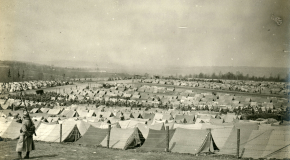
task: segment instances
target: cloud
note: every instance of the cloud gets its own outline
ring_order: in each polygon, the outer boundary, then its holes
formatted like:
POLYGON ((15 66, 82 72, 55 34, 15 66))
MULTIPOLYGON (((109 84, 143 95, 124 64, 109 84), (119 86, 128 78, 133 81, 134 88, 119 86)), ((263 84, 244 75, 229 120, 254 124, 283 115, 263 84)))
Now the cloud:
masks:
POLYGON ((289 33, 288 29, 289 19, 288 11, 289 5, 286 1, 275 1, 271 0, 257 1, 242 1, 222 0, 218 1, 200 0, 163 0, 157 1, 153 0, 143 1, 139 0, 133 1, 126 0, 122 1, 95 1, 91 0, 83 1, 54 1, 42 0, 32 3, 27 0, 20 1, 12 0, 2 0, 4 4, 0 11, 0 18, 4 20, 0 25, 0 41, 2 45, 0 55, 2 59, 36 61, 74 61, 78 60, 99 63, 103 62, 131 67, 149 67, 188 66, 256 66, 289 67, 289 59, 281 56, 284 48, 283 43, 289 43, 289 33), (282 18, 283 22, 279 27, 271 18, 272 13, 282 18))

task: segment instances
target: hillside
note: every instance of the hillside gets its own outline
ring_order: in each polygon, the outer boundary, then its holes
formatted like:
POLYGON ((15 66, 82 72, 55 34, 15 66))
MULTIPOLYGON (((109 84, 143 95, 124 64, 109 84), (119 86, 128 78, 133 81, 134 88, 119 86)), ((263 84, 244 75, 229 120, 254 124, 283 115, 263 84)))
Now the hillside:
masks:
POLYGON ((68 68, 53 66, 46 65, 28 62, 10 61, 0 61, 0 82, 18 81, 35 80, 57 80, 81 78, 92 78, 113 77, 117 77, 115 76, 121 77, 128 76, 127 74, 119 73, 106 72, 99 70, 95 70, 83 68, 68 68))

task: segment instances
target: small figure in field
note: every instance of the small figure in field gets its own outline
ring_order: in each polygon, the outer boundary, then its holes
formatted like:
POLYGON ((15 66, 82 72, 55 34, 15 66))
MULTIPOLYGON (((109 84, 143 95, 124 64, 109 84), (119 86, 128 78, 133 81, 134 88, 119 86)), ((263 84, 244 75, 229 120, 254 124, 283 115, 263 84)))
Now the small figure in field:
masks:
POLYGON ((35 134, 35 127, 32 121, 31 120, 29 115, 27 111, 23 113, 23 117, 22 126, 20 130, 20 134, 18 142, 16 148, 16 152, 18 152, 18 158, 21 159, 22 159, 22 152, 26 152, 26 157, 25 155, 24 159, 29 159, 29 155, 30 151, 35 150, 35 145, 33 141, 33 134, 35 134))

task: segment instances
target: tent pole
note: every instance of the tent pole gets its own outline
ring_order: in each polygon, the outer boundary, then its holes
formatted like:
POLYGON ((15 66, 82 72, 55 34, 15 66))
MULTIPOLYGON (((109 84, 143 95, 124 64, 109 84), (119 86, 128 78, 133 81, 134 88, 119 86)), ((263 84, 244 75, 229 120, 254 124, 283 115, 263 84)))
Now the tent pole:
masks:
MULTIPOLYGON (((75 142, 77 138, 77 133, 75 129, 74 131, 74 142, 75 142)), ((77 127, 76 124, 75 127, 77 127)))
POLYGON ((239 156, 240 142, 240 129, 237 129, 237 157, 239 160, 239 156))
POLYGON ((167 130, 166 135, 166 152, 169 152, 169 126, 166 126, 166 132, 167 130))
POLYGON ((108 129, 107 142, 107 148, 109 148, 110 134, 111 128, 111 124, 109 124, 108 129))
POLYGON ((62 124, 60 124, 60 144, 62 141, 62 124))

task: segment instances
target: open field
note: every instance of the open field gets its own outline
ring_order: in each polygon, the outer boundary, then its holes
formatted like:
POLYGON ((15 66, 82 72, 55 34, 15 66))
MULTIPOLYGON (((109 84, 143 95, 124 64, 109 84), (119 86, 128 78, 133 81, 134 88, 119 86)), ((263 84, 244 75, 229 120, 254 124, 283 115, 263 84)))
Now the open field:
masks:
MULTIPOLYGON (((68 159, 73 159, 77 160, 82 159, 90 159, 123 160, 162 160, 160 159, 173 160, 179 159, 186 160, 231 160, 238 159, 233 156, 217 155, 214 154, 205 156, 206 155, 194 156, 196 155, 182 154, 171 153, 161 152, 139 152, 134 149, 128 150, 123 150, 109 149, 98 147, 92 148, 94 147, 86 147, 74 145, 68 145, 71 143, 62 144, 56 143, 35 142, 36 150, 31 152, 30 159, 36 159, 40 160, 55 159, 61 160, 68 159)), ((0 141, 0 160, 9 160, 17 158, 17 154, 15 151, 17 141, 6 141, 8 142, 0 141)))

